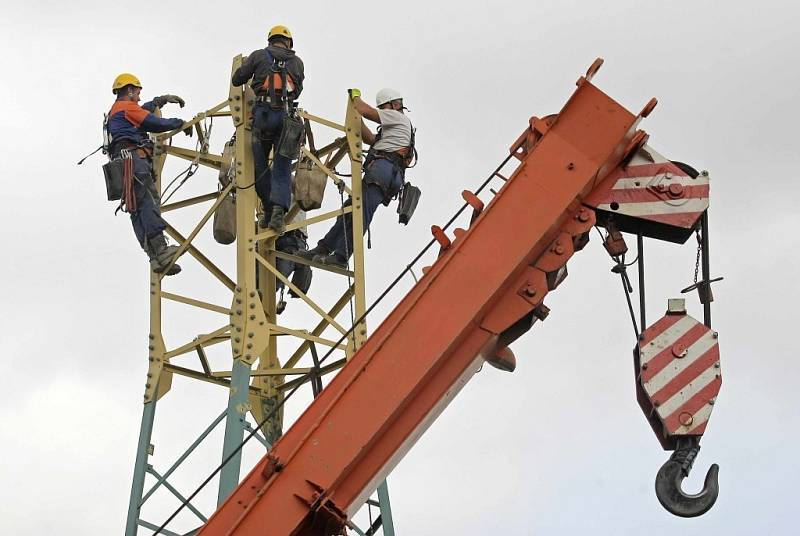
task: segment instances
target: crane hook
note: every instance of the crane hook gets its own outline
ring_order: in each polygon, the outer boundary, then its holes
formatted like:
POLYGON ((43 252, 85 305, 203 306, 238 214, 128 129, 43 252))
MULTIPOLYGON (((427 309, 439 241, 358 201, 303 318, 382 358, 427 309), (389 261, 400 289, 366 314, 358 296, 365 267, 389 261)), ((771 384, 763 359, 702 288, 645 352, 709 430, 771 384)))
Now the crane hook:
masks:
POLYGON ((687 494, 682 491, 681 486, 682 481, 688 476, 700 448, 698 437, 690 437, 683 443, 679 440, 678 446, 668 461, 662 465, 656 476, 655 484, 656 494, 659 501, 665 509, 674 515, 682 517, 695 517, 704 514, 715 504, 719 493, 718 474, 719 466, 713 463, 706 474, 703 490, 695 494, 687 494))

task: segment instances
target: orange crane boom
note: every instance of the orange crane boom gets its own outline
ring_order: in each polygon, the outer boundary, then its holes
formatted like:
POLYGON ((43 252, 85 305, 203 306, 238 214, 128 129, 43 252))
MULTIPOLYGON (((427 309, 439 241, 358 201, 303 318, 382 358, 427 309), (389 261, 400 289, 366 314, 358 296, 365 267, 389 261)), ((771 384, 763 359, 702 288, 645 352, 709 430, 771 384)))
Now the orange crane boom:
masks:
POLYGON ((442 249, 437 260, 361 348, 252 471, 199 532, 200 536, 243 535, 339 535, 353 514, 486 361, 513 368, 513 356, 507 346, 549 313, 542 300, 566 278, 566 262, 588 242, 588 233, 597 222, 596 208, 585 203, 592 193, 609 186, 604 180, 627 163, 644 145, 648 137, 636 127, 656 103, 652 100, 639 115, 632 114, 593 85, 590 78, 600 65, 596 62, 558 115, 533 119, 510 151, 522 162, 486 208, 470 191, 462 194, 474 210, 470 229, 457 229, 452 241, 436 226, 433 231, 442 249))

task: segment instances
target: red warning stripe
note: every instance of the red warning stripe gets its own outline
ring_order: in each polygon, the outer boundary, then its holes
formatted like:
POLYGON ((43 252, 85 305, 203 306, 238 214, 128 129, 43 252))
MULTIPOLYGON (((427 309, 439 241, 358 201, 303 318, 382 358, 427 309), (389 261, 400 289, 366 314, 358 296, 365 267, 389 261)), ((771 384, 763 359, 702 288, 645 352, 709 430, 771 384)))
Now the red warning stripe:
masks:
POLYGON ((679 420, 680 413, 688 413, 694 416, 704 405, 708 404, 709 400, 717 395, 721 386, 721 378, 716 378, 697 393, 679 408, 663 420, 665 428, 670 432, 673 432, 682 426, 679 420))
POLYGON ((689 175, 670 162, 661 162, 659 163, 646 164, 630 166, 624 169, 620 169, 612 175, 617 178, 634 177, 649 177, 654 176, 668 172, 674 176, 689 177, 689 175))
MULTIPOLYGON (((704 199, 709 198, 709 184, 703 185, 682 185, 683 191, 683 196, 673 198, 667 193, 662 193, 655 191, 649 187, 623 188, 607 190, 605 196, 599 200, 598 204, 616 202, 621 205, 629 203, 648 202, 665 201, 663 202, 678 201, 694 198, 704 199)), ((670 184, 665 183, 666 187, 670 184)))
POLYGON ((643 332, 644 337, 640 344, 641 348, 653 341, 658 336, 684 317, 684 315, 666 315, 659 320, 643 332))
MULTIPOLYGON (((703 324, 697 323, 685 333, 676 339, 672 341, 672 343, 646 362, 648 367, 642 371, 642 382, 649 381, 671 363, 677 357, 672 354, 672 349, 674 345, 679 343, 687 348, 701 338, 709 329, 703 324)), ((687 317, 679 315, 675 315, 682 319, 687 317)))
POLYGON ((702 422, 702 423, 688 431, 685 435, 702 435, 705 431, 706 427, 708 423, 708 419, 707 419, 702 422))
POLYGON ((688 384, 714 365, 719 359, 719 346, 715 344, 701 356, 700 356, 689 366, 678 374, 661 389, 650 397, 653 401, 657 400, 664 403, 674 396, 682 389, 688 386, 688 384))

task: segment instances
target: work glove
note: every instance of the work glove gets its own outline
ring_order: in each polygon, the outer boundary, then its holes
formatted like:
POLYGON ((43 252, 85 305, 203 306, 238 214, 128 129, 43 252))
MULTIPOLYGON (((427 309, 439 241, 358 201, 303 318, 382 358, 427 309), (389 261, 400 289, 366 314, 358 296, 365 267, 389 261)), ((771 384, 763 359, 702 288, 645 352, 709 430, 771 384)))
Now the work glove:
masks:
MULTIPOLYGON (((189 126, 183 129, 183 133, 188 136, 191 137, 193 136, 193 126, 189 126)), ((187 122, 184 122, 184 126, 186 123, 187 122)))
POLYGON ((168 94, 153 98, 154 105, 159 108, 163 107, 167 103, 177 103, 181 108, 185 106, 185 101, 180 97, 175 95, 168 94))
POLYGON ((355 88, 352 88, 348 89, 348 94, 350 99, 353 100, 357 97, 361 97, 361 93, 360 89, 355 88))

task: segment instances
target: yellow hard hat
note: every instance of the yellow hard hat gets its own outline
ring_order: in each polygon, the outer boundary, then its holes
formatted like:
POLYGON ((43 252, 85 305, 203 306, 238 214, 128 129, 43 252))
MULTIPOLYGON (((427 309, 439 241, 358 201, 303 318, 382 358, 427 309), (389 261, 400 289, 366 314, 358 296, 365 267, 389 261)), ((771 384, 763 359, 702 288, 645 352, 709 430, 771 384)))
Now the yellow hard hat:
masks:
POLYGON ((138 78, 132 74, 128 73, 122 73, 115 78, 112 88, 112 92, 115 93, 120 89, 128 85, 132 85, 141 88, 142 86, 138 78))
POLYGON ((279 36, 285 37, 293 41, 289 28, 283 25, 277 25, 272 27, 268 35, 268 41, 274 37, 279 36))

